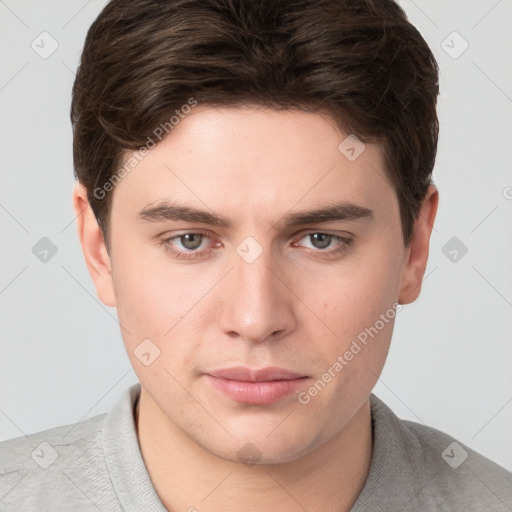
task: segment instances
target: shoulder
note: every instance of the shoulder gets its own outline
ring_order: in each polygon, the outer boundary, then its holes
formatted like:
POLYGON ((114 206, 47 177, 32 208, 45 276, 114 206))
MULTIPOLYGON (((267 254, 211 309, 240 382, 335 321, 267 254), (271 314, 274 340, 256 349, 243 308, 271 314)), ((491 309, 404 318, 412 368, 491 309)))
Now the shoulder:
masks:
POLYGON ((441 474, 453 483, 463 487, 468 487, 467 476, 474 475, 475 477, 482 476, 483 480, 492 479, 494 483, 501 482, 506 484, 509 495, 512 495, 512 473, 448 434, 433 427, 411 421, 399 419, 401 430, 405 439, 407 439, 411 453, 411 457, 419 465, 426 465, 434 467, 439 470, 441 474))
POLYGON ((389 453, 394 452, 394 463, 402 463, 402 472, 407 471, 415 475, 408 480, 413 488, 408 499, 415 495, 412 501, 417 502, 426 510, 501 511, 512 510, 512 473, 477 452, 448 434, 433 427, 398 418, 381 400, 373 398, 372 404, 378 420, 382 422, 380 434, 389 436, 389 453))
POLYGON ((0 442, 0 484, 3 490, 2 508, 8 510, 45 510, 48 505, 76 503, 81 511, 80 504, 84 504, 84 510, 92 506, 92 502, 100 506, 94 499, 102 501, 108 491, 109 480, 102 447, 102 429, 106 414, 102 414, 74 424, 60 426, 25 436, 0 442))
POLYGON ((0 463, 0 475, 8 472, 35 464, 39 466, 50 465, 53 458, 58 458, 58 454, 52 451, 52 447, 66 447, 68 452, 85 443, 93 441, 95 434, 101 432, 102 425, 106 414, 102 414, 75 424, 63 425, 28 435, 0 442, 0 449, 2 456, 0 463))

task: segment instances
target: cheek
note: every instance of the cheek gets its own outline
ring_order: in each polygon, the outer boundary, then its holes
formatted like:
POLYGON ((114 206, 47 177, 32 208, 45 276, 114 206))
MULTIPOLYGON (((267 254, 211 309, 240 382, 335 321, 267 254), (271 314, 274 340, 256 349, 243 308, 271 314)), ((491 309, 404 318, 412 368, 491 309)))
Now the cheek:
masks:
POLYGON ((124 244, 120 240, 116 248, 117 254, 113 254, 113 273, 118 315, 120 323, 129 331, 130 335, 126 336, 126 329, 123 336, 127 344, 135 344, 144 338, 159 340, 172 326, 177 321, 173 318, 180 314, 182 309, 178 306, 184 302, 183 287, 180 283, 173 282, 165 273, 169 273, 169 269, 161 268, 154 260, 147 257, 143 251, 138 251, 133 245, 124 244))
POLYGON ((191 289, 175 272, 171 277, 169 269, 160 268, 147 258, 139 257, 132 252, 129 257, 120 259, 120 264, 115 267, 115 281, 117 304, 117 311, 120 324, 127 329, 121 329, 123 341, 132 366, 140 382, 148 389, 158 394, 163 392, 161 387, 177 392, 179 386, 175 388, 173 376, 181 382, 186 382, 180 370, 190 364, 194 350, 191 344, 181 342, 190 338, 182 331, 189 325, 187 313, 194 301, 194 294, 187 291, 191 289))
MULTIPOLYGON (((118 317, 121 325, 125 327, 122 331, 123 340, 133 366, 146 374, 146 379, 137 371, 140 378, 146 381, 150 372, 152 379, 156 378, 158 371, 168 369, 172 374, 181 373, 182 369, 194 364, 194 354, 198 354, 198 348, 205 326, 212 324, 204 319, 204 309, 209 304, 206 296, 215 283, 216 278, 211 271, 203 280, 196 271, 189 265, 171 265, 163 258, 150 257, 142 251, 138 253, 132 250, 119 259, 119 265, 113 265, 115 278, 118 317), (159 355, 154 364, 147 367, 142 366, 136 355, 142 350, 137 347, 148 339, 156 345, 159 355)), ((118 247, 119 252, 123 251, 122 243, 118 247)), ((162 378, 168 379, 169 375, 164 373, 162 378)), ((153 345, 149 344, 150 352, 153 345)), ((216 311, 213 307, 212 314, 216 311)))
POLYGON ((339 326, 348 325, 352 328, 360 329, 374 323, 380 315, 386 312, 398 298, 400 282, 400 268, 399 259, 390 252, 378 249, 370 251, 356 263, 342 268, 339 273, 335 273, 331 278, 328 290, 328 302, 325 307, 334 322, 339 326))
POLYGON ((331 280, 327 297, 323 297, 317 303, 322 304, 323 317, 326 324, 337 334, 328 338, 333 341, 327 344, 329 354, 327 363, 331 364, 346 353, 344 373, 365 373, 370 369, 376 373, 380 372, 388 351, 397 309, 400 275, 400 255, 394 249, 384 245, 368 253, 372 257, 366 257, 357 264, 349 265, 331 280))

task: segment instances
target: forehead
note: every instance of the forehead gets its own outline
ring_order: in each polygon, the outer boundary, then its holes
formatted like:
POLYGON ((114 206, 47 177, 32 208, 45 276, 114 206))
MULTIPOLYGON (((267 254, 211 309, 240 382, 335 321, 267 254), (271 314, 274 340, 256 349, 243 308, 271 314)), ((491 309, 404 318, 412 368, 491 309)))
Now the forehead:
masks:
MULTIPOLYGON (((296 204, 304 208, 318 206, 320 200, 324 198, 323 204, 345 201, 359 204, 373 209, 394 200, 394 192, 386 176, 381 148, 373 144, 363 144, 351 135, 341 131, 332 119, 324 115, 299 111, 276 111, 263 108, 247 107, 213 108, 197 106, 173 128, 170 134, 149 151, 119 183, 114 190, 113 211, 121 210, 125 213, 164 201, 178 201, 199 207, 225 211, 227 215, 236 211, 246 210, 273 215, 281 215, 296 204)), ((133 155, 129 153, 125 158, 125 162, 133 155)))

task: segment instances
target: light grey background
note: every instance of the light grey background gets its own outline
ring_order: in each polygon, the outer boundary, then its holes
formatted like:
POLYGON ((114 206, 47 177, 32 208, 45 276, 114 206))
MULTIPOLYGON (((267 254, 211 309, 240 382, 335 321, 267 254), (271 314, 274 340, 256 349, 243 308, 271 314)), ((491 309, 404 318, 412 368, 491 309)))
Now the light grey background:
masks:
MULTIPOLYGON (((406 307, 398 316, 388 361, 375 391, 399 416, 437 427, 512 471, 512 114, 512 0, 470 0, 448 1, 404 0, 400 3, 432 48, 441 68, 439 110, 441 129, 435 176, 441 199, 422 296, 415 304, 406 307), (469 249, 465 255, 455 247, 442 248, 455 236, 469 249), (464 44, 455 31, 470 44, 467 50, 455 59, 464 44)), ((0 0, 0 153, 1 175, 0 200, 0 439, 6 439, 81 420, 108 411, 136 378, 124 349, 115 310, 99 303, 79 246, 71 201, 73 184, 71 127, 69 121, 70 91, 86 31, 106 2, 102 0, 44 1, 0 0), (47 237, 57 246, 58 253, 43 264, 31 251, 40 238, 47 237), (59 45, 55 52, 44 59, 30 46, 34 40, 40 52, 51 50, 51 38, 39 35, 46 30, 59 45)))

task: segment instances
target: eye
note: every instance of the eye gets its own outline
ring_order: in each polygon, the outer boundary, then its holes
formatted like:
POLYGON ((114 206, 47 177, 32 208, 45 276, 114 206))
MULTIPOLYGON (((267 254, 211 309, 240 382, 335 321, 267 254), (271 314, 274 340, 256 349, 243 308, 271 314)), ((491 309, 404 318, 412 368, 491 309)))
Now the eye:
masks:
POLYGON ((212 240, 205 232, 187 232, 170 237, 165 239, 161 242, 167 252, 175 256, 180 259, 187 259, 196 258, 202 255, 206 251, 203 245, 203 250, 198 250, 203 244, 203 240, 212 240))
MULTIPOLYGON (((179 259, 196 259, 208 256, 212 248, 208 249, 208 241, 212 241, 211 237, 205 232, 186 232, 163 239, 160 243, 163 245, 166 252, 179 259)), ((306 252, 327 257, 334 257, 340 255, 346 251, 353 242, 353 238, 337 235, 332 233, 320 232, 311 232, 302 236, 299 240, 309 240, 313 248, 306 247, 306 252), (331 250, 327 250, 330 246, 331 250)), ((212 247, 219 247, 223 244, 219 242, 215 242, 212 247)), ((301 244, 295 243, 291 246, 304 246, 301 244)))
POLYGON ((353 238, 345 237, 331 233, 321 232, 311 232, 302 237, 300 241, 305 239, 311 242, 314 250, 308 250, 310 253, 331 256, 335 256, 340 254, 347 250, 349 246, 353 243, 353 238), (325 250, 326 248, 333 247, 333 241, 337 242, 332 250, 325 250))

